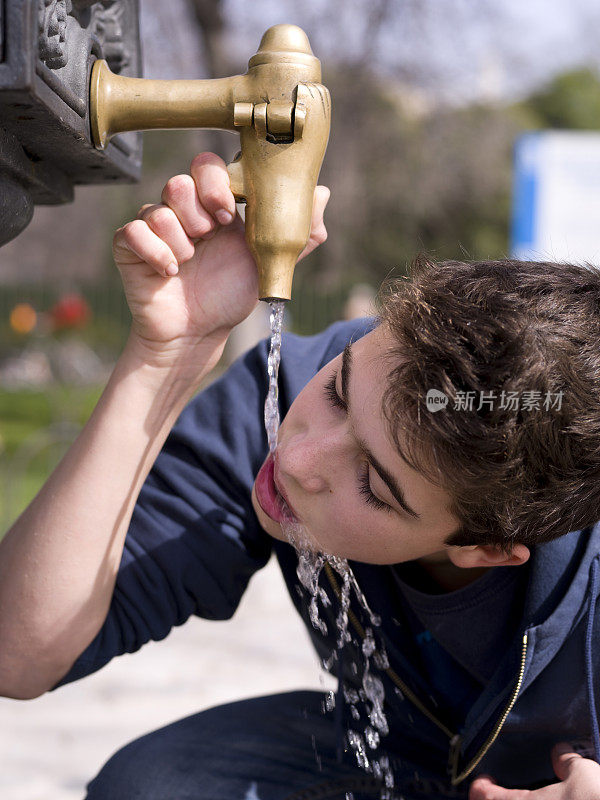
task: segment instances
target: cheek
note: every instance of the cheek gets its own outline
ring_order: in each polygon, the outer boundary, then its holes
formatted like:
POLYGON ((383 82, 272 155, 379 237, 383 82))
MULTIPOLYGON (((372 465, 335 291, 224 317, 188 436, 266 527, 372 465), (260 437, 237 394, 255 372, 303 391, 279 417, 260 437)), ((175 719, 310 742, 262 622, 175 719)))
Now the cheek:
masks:
POLYGON ((332 546, 336 544, 343 549, 351 547, 354 552, 359 552, 362 560, 370 561, 369 554, 379 557, 383 553, 390 564, 395 562, 391 554, 401 549, 406 538, 410 538, 410 532, 395 513, 388 514, 367 505, 359 492, 356 475, 350 464, 344 466, 347 471, 343 485, 333 487, 327 493, 319 522, 324 536, 332 546))
POLYGON ((322 508, 322 517, 320 521, 329 537, 338 540, 361 540, 368 539, 375 527, 380 528, 381 524, 373 516, 372 510, 365 506, 353 481, 354 474, 350 465, 344 464, 342 468, 345 474, 343 482, 338 482, 327 490, 322 508))

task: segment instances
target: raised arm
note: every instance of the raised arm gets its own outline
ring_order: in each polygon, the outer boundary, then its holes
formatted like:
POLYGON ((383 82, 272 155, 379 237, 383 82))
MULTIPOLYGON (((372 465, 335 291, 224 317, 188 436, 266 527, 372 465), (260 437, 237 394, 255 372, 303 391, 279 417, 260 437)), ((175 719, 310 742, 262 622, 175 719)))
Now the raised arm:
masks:
MULTIPOLYGON (((207 373, 216 365, 231 329, 251 312, 257 301, 256 267, 245 243, 243 224, 236 211, 224 162, 213 154, 202 154, 193 161, 190 175, 175 176, 165 186, 160 204, 143 206, 136 219, 117 231, 113 249, 133 318, 130 336, 98 404, 82 432, 34 500, 0 542, 0 695, 22 699, 37 697, 55 684, 100 631, 109 609, 127 531, 138 494, 174 422, 207 373)), ((322 216, 329 192, 323 187, 317 187, 312 234, 303 257, 325 238, 322 216)))

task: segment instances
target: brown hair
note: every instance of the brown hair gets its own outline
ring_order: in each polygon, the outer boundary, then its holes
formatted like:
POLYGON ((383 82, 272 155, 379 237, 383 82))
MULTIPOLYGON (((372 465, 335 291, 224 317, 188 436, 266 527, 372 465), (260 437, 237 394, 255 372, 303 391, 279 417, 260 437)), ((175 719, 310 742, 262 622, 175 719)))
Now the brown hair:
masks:
POLYGON ((390 373, 383 399, 383 412, 391 436, 402 458, 429 480, 445 489, 453 499, 449 510, 462 524, 447 540, 447 545, 499 544, 506 552, 515 542, 533 546, 587 526, 600 519, 600 272, 590 266, 513 260, 472 262, 448 261, 435 263, 420 255, 406 275, 381 294, 381 321, 393 335, 396 365, 390 373), (448 404, 434 413, 426 408, 426 396, 430 388, 447 394, 448 404), (500 408, 502 392, 516 392, 517 408, 500 408), (459 392, 474 392, 472 410, 458 407, 459 392), (530 410, 524 401, 528 396, 536 398, 530 410), (481 404, 480 391, 494 402, 481 404))

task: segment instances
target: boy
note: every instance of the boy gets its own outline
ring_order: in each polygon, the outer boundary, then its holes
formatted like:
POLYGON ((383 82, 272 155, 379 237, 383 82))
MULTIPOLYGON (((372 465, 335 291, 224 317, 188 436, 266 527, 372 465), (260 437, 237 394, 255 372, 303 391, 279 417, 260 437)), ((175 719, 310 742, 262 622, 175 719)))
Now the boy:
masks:
MULTIPOLYGON (((331 605, 322 609, 327 635, 310 626, 306 595, 296 593, 296 554, 282 531, 282 509, 295 517, 317 549, 348 559, 372 609, 382 617, 379 635, 390 659, 376 670, 384 684, 389 731, 381 743, 392 764, 398 798, 600 798, 600 766, 560 740, 592 740, 599 757, 595 696, 600 497, 598 488, 600 275, 577 266, 512 262, 420 264, 407 283, 385 301, 382 319, 336 324, 319 336, 285 338, 279 388, 284 417, 275 458, 268 457, 262 416, 266 379, 266 343, 260 344, 192 401, 197 386, 216 364, 232 327, 248 315, 257 301, 256 276, 221 158, 203 153, 192 162, 191 174, 168 181, 160 204, 148 205, 115 235, 114 252, 132 314, 131 336, 91 419, 39 494, 0 543, 0 693, 29 699, 97 670, 114 656, 161 638, 192 614, 223 619, 232 615, 251 575, 275 551, 291 594, 323 659, 335 649, 339 585, 330 569, 320 576, 331 605), (431 389, 461 403, 432 412, 422 402, 431 389), (514 405, 514 395, 526 394, 529 408, 514 405)), ((352 604, 353 639, 339 653, 335 667, 341 683, 334 714, 322 715, 322 695, 305 691, 248 700, 196 714, 133 742, 113 756, 88 787, 88 799, 185 798, 285 800, 380 797, 380 782, 358 767, 343 732, 360 728, 342 697, 361 707, 366 619, 352 604)), ((317 188, 308 253, 326 238, 322 217, 329 192, 317 188)))

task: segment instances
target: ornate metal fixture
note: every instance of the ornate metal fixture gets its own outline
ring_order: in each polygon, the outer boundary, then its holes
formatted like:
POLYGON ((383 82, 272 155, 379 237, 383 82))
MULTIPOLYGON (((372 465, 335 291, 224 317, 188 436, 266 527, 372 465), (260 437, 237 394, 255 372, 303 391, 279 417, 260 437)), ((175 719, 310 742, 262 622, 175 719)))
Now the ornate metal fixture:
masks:
POLYGON ((138 0, 4 0, 0 5, 0 245, 17 235, 29 224, 35 204, 57 204, 72 201, 74 185, 138 180, 141 168, 141 134, 129 133, 115 137, 103 152, 95 148, 91 136, 89 114, 89 84, 92 65, 96 59, 105 59, 114 73, 130 77, 141 76, 138 0))

